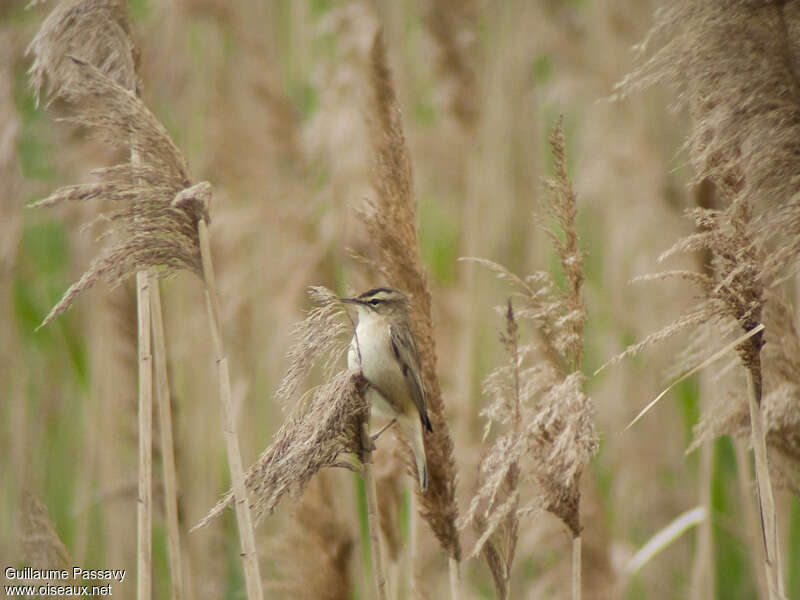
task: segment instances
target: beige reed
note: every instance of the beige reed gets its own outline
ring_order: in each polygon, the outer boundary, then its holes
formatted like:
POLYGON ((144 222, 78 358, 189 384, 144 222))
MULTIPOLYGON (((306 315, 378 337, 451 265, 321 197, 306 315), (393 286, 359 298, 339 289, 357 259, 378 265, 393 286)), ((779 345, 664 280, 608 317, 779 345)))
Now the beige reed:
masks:
POLYGON ((360 208, 372 245, 374 260, 390 285, 408 294, 410 301, 412 328, 418 347, 430 418, 433 431, 424 438, 429 474, 429 486, 425 494, 417 492, 420 513, 431 528, 451 561, 451 572, 457 573, 461 555, 461 545, 456 522, 458 511, 456 500, 456 470, 453 454, 453 444, 445 414, 445 407, 436 372, 436 348, 432 318, 432 300, 421 258, 416 220, 416 203, 414 198, 410 156, 404 137, 401 120, 387 59, 383 35, 380 30, 375 33, 370 49, 368 73, 369 99, 368 118, 370 142, 374 157, 372 180, 375 193, 360 208))
POLYGON ((577 199, 567 175, 564 124, 560 120, 549 139, 556 173, 544 182, 550 198, 540 222, 546 229, 565 276, 564 288, 559 287, 552 273, 541 272, 522 278, 497 263, 483 259, 470 259, 491 269, 501 278, 510 282, 518 299, 518 308, 514 310, 511 299, 504 309, 506 327, 500 339, 509 357, 509 363, 494 370, 483 385, 489 403, 483 413, 488 419, 485 436, 495 427, 501 430, 480 465, 480 486, 461 522, 462 527, 473 525, 479 535, 471 554, 483 553, 491 570, 498 595, 503 598, 509 597, 511 572, 521 516, 545 510, 560 518, 569 529, 572 537, 572 598, 579 599, 582 591, 581 562, 580 478, 590 459, 598 451, 598 441, 594 426, 594 406, 584 390, 585 378, 580 370, 583 353, 583 331, 586 319, 581 291, 583 280, 583 258, 576 227, 577 199), (530 322, 536 335, 534 343, 520 345, 518 319, 530 322), (526 481, 535 483, 537 491, 530 502, 522 502, 520 487, 526 481))

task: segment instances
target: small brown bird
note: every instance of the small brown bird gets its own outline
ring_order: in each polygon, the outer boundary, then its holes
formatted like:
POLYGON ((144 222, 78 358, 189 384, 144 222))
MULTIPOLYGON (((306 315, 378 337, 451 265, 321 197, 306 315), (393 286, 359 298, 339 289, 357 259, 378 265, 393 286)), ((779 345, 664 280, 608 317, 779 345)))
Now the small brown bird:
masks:
POLYGON ((348 353, 348 366, 352 369, 360 367, 364 376, 370 384, 366 399, 384 413, 396 419, 401 431, 412 447, 417 470, 420 488, 424 491, 428 488, 428 476, 422 427, 432 432, 432 427, 427 413, 425 388, 422 381, 417 348, 412 332, 406 296, 394 289, 382 287, 369 290, 356 297, 340 299, 345 303, 353 304, 358 312, 358 323, 348 353))

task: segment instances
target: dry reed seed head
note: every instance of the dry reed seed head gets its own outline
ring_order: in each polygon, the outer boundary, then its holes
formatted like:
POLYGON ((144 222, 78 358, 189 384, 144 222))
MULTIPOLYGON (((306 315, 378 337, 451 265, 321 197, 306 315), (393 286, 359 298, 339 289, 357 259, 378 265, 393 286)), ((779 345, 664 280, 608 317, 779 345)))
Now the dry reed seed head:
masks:
MULTIPOLYGON (((765 267, 767 261, 753 223, 752 210, 745 199, 735 199, 725 210, 693 209, 687 212, 702 231, 682 238, 660 256, 658 260, 664 260, 678 253, 707 251, 711 258, 709 269, 713 276, 698 273, 693 275, 682 271, 669 271, 640 278, 646 280, 677 278, 689 280, 698 285, 703 293, 704 298, 690 310, 665 327, 633 345, 607 363, 612 364, 657 342, 670 337, 690 327, 695 327, 709 321, 732 332, 727 323, 732 320, 746 333, 760 325, 766 290, 774 279, 774 272, 765 267)), ((762 331, 753 335, 736 348, 743 363, 753 374, 756 384, 760 388, 760 353, 764 343, 762 331)))
POLYGON ((66 201, 103 200, 112 208, 102 218, 109 224, 103 238, 114 240, 111 246, 93 261, 78 282, 74 283, 45 319, 43 325, 66 310, 79 294, 102 279, 113 286, 135 272, 154 266, 162 268, 162 276, 184 268, 200 276, 202 272, 197 224, 200 219, 207 220, 211 189, 207 181, 191 186, 184 159, 164 128, 139 99, 89 64, 73 58, 79 77, 62 90, 63 96, 73 103, 76 114, 71 119, 90 128, 99 138, 115 147, 131 148, 138 161, 95 170, 101 183, 68 186, 58 190, 35 206, 49 206, 66 201))
MULTIPOLYGON (((370 407, 362 395, 368 383, 359 371, 343 370, 325 384, 316 389, 307 406, 298 405, 297 410, 290 415, 275 435, 272 443, 247 471, 245 482, 250 497, 251 509, 257 522, 273 512, 280 500, 288 493, 300 495, 312 477, 323 468, 344 465, 342 455, 352 454, 362 456, 361 423, 368 418, 370 407)), ((220 515, 233 499, 230 491, 194 528, 203 527, 220 515)))
POLYGON ((579 240, 576 226, 577 206, 577 197, 568 178, 566 142, 563 127, 563 116, 561 116, 549 138, 555 169, 554 177, 545 179, 544 186, 549 193, 550 201, 547 205, 547 212, 557 223, 563 237, 563 241, 553 229, 545 228, 548 234, 559 258, 567 283, 567 289, 561 294, 559 326, 552 329, 554 344, 573 370, 578 369, 582 361, 583 331, 585 323, 585 312, 581 295, 581 289, 583 281, 583 254, 579 246, 579 240))
MULTIPOLYGON (((763 412, 768 444, 786 458, 795 472, 800 472, 800 376, 800 361, 797 353, 798 337, 790 315, 786 330, 773 331, 770 327, 766 329, 767 342, 762 355, 765 378, 765 396, 763 402, 763 412)), ((775 323, 772 315, 767 315, 767 323, 775 323)))
MULTIPOLYGON (((733 201, 725 211, 709 214, 701 213, 697 223, 708 230, 707 249, 711 252, 712 262, 711 267, 718 281, 711 293, 711 297, 718 300, 722 315, 734 319, 746 333, 760 324, 765 292, 764 279, 764 258, 755 235, 752 230, 752 211, 747 200, 739 199, 733 201)), ((761 367, 760 354, 763 343, 763 331, 754 335, 736 348, 744 366, 752 372, 757 388, 761 389, 761 367)))
POLYGON ((383 34, 379 29, 375 34, 370 48, 367 78, 369 101, 367 115, 370 144, 374 158, 371 179, 375 194, 367 198, 360 210, 381 269, 392 287, 406 291, 411 298, 411 324, 418 347, 428 409, 434 432, 425 436, 426 453, 429 473, 429 486, 424 495, 417 490, 420 512, 449 556, 460 561, 461 549, 456 523, 458 510, 456 503, 456 471, 452 443, 444 412, 444 405, 436 372, 436 352, 433 332, 431 298, 421 257, 416 221, 416 204, 414 199, 410 156, 404 137, 400 113, 388 64, 383 34))
POLYGON ((61 97, 68 89, 74 90, 82 85, 82 77, 75 65, 68 57, 73 56, 93 65, 122 87, 138 94, 140 85, 136 72, 139 64, 139 51, 133 41, 125 3, 120 0, 65 0, 58 4, 47 18, 28 48, 28 53, 34 53, 35 59, 29 70, 31 84, 35 92, 37 104, 42 90, 46 86, 46 91, 51 100, 61 97))
POLYGON ((70 569, 73 564, 66 548, 60 539, 50 519, 45 505, 40 502, 32 492, 24 491, 20 508, 21 556, 26 564, 34 568, 49 569, 70 569))
POLYGON ((521 432, 505 432, 497 438, 480 464, 479 481, 479 490, 473 498, 467 511, 459 520, 460 527, 474 526, 479 536, 469 556, 476 556, 483 550, 483 546, 493 537, 500 527, 507 526, 513 521, 518 519, 517 511, 519 503, 520 468, 526 451, 526 442, 521 432))
POLYGON ((299 385, 308 376, 315 364, 323 359, 324 378, 328 380, 332 378, 334 371, 347 347, 342 341, 347 334, 352 334, 352 326, 343 305, 336 294, 323 286, 311 286, 309 290, 309 297, 316 306, 310 310, 305 319, 292 328, 291 341, 287 357, 289 365, 276 393, 276 402, 286 409, 294 400, 299 385))
MULTIPOLYGON (((540 490, 533 504, 520 510, 528 512, 544 509, 560 517, 576 537, 580 534, 579 483, 581 473, 598 449, 597 435, 594 426, 594 406, 584 391, 585 380, 579 369, 582 355, 585 312, 581 294, 583 278, 583 256, 579 247, 575 220, 577 215, 576 198, 567 175, 563 123, 559 121, 550 139, 555 165, 555 177, 545 182, 551 196, 547 211, 556 221, 563 237, 550 230, 550 236, 567 278, 567 289, 561 290, 550 273, 539 273, 523 279, 495 263, 481 259, 476 260, 516 287, 522 306, 515 311, 510 301, 505 309, 506 331, 500 338, 510 357, 510 364, 496 369, 486 380, 484 391, 491 401, 484 413, 493 423, 512 424, 511 430, 500 435, 481 464, 480 487, 462 524, 474 521, 484 528, 473 553, 480 551, 504 515, 496 518, 490 513, 497 508, 502 488, 509 474, 518 471, 527 479, 535 481, 540 490), (535 347, 519 346, 517 318, 532 321, 539 336, 535 347), (536 348, 541 360, 532 366, 523 366, 536 348)), ((499 506, 510 506, 510 500, 503 498, 499 506)))
POLYGON ((583 344, 583 330, 586 318, 581 292, 583 280, 583 254, 580 248, 575 220, 577 215, 577 199, 568 177, 566 165, 566 148, 562 119, 557 124, 550 138, 551 148, 554 159, 555 177, 544 179, 544 187, 548 192, 550 201, 547 205, 545 213, 556 221, 563 240, 544 218, 539 219, 548 235, 559 258, 567 283, 566 290, 561 290, 550 273, 538 272, 523 278, 511 272, 503 266, 487 259, 475 258, 463 259, 478 263, 494 271, 498 278, 508 281, 516 288, 516 295, 522 300, 516 314, 519 318, 533 321, 540 333, 540 345, 544 346, 544 353, 565 372, 579 369, 582 360, 583 344))
MULTIPOLYGON (((770 448, 777 452, 770 455, 770 468, 780 466, 773 464, 773 457, 780 456, 789 466, 789 471, 796 470, 800 462, 800 369, 800 342, 794 322, 794 310, 781 288, 773 287, 767 293, 764 308, 764 344, 760 359, 763 366, 764 393, 762 403, 767 442, 770 448)), ((721 435, 728 435, 748 439, 750 435, 750 415, 746 396, 732 391, 716 398, 713 407, 704 413, 694 432, 694 439, 687 452, 721 435)), ((794 477, 783 476, 788 486, 794 477)))
POLYGON ((682 2, 671 3, 657 12, 655 23, 640 49, 640 66, 616 86, 623 95, 665 82, 676 90, 678 106, 688 108, 695 122, 688 144, 697 182, 708 179, 727 197, 736 201, 743 199, 753 204, 759 213, 757 232, 759 238, 769 239, 781 249, 774 257, 777 271, 798 259, 800 248, 789 227, 796 224, 800 208, 797 172, 800 156, 800 85, 793 33, 800 22, 800 14, 790 2, 682 2))
POLYGON ((519 473, 518 468, 512 468, 506 475, 503 485, 502 502, 498 501, 492 510, 477 511, 472 518, 473 525, 479 536, 473 556, 479 551, 483 553, 495 584, 495 588, 499 598, 503 599, 507 598, 508 585, 518 540, 519 526, 519 515, 518 511, 519 499, 518 479, 519 473))
MULTIPOLYGON (((593 422, 594 408, 589 398, 583 391, 583 375, 576 371, 559 382, 557 370, 531 370, 519 372, 520 386, 520 408, 522 429, 517 432, 511 431, 499 436, 481 464, 481 486, 461 526, 472 519, 481 505, 486 511, 484 518, 488 520, 509 470, 519 468, 524 479, 535 481, 540 489, 538 497, 525 510, 529 512, 539 506, 561 518, 577 536, 580 532, 578 506, 579 492, 578 483, 583 469, 598 449, 598 441, 593 422)), ((475 553, 481 549, 476 546, 475 553)))
MULTIPOLYGON (((247 471, 245 483, 252 502, 251 507, 257 520, 272 512, 284 495, 291 492, 300 494, 313 475, 323 468, 346 465, 341 455, 354 454, 360 459, 363 455, 361 424, 369 415, 369 406, 363 396, 367 383, 360 371, 343 370, 334 374, 330 372, 348 346, 343 336, 349 329, 343 307, 337 296, 325 287, 319 286, 309 288, 309 296, 317 305, 293 331, 293 340, 288 355, 289 367, 275 395, 284 407, 292 406, 291 412, 270 445, 247 471), (301 382, 321 360, 325 371, 326 383, 313 389, 302 398, 297 399, 297 391, 301 382)), ((233 499, 230 491, 196 527, 204 526, 219 515, 233 499)))
POLYGON ((487 419, 486 438, 491 425, 505 426, 506 430, 498 436, 480 463, 479 488, 466 513, 458 522, 463 529, 471 524, 479 535, 470 556, 484 552, 496 582, 502 581, 510 568, 510 562, 505 563, 503 557, 509 554, 500 550, 511 542, 508 536, 517 531, 519 498, 520 470, 527 453, 527 441, 523 434, 523 407, 535 401, 538 395, 558 381, 558 372, 542 369, 540 364, 523 370, 523 361, 531 348, 519 347, 518 326, 510 299, 505 311, 506 331, 499 336, 509 358, 508 364, 497 367, 484 381, 484 393, 490 401, 482 413, 487 419))
POLYGON ((132 166, 134 177, 141 177, 154 186, 164 186, 171 200, 178 192, 191 185, 185 160, 164 127, 158 120, 136 96, 104 74, 98 68, 71 55, 70 60, 76 65, 78 76, 63 91, 63 96, 72 106, 74 115, 68 119, 85 126, 98 138, 112 147, 129 150, 137 156, 143 168, 132 166))
POLYGON ((538 459, 534 474, 543 490, 543 506, 550 512, 561 518, 570 528, 574 536, 580 535, 579 500, 580 496, 579 481, 583 470, 598 449, 598 441, 593 422, 594 408, 590 399, 583 391, 584 379, 580 372, 574 372, 567 376, 562 382, 548 390, 535 414, 523 420, 526 424, 526 435, 530 438, 534 456, 538 459))

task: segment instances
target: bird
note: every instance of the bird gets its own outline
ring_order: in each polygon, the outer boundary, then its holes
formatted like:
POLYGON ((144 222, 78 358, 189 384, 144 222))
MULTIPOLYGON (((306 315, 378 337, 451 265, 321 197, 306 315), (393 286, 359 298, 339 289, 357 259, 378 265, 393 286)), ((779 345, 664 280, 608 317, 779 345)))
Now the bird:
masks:
POLYGON ((401 432, 410 444, 414 457, 420 489, 424 492, 428 489, 428 472, 424 441, 424 430, 433 431, 426 405, 426 393, 421 375, 419 355, 411 327, 408 298, 398 290, 386 287, 377 287, 351 298, 340 298, 341 302, 353 305, 358 313, 358 321, 348 351, 348 368, 352 370, 360 369, 369 386, 366 393, 367 399, 377 410, 396 420, 401 432))

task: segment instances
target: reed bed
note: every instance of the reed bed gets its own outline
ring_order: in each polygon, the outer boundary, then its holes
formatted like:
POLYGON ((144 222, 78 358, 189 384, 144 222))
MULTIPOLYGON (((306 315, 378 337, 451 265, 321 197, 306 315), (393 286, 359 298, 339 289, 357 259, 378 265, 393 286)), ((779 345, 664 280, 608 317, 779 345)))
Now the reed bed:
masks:
POLYGON ((381 598, 786 599, 800 597, 800 489, 797 187, 800 13, 794 3, 594 2, 278 2, 195 0, 173 3, 112 0, 11 1, 0 4, 0 360, 0 566, 127 570, 112 592, 123 598, 381 598), (366 379, 345 363, 354 324, 338 299, 375 286, 393 286, 408 294, 434 432, 426 436, 430 487, 420 493, 406 440, 365 401, 366 379))

